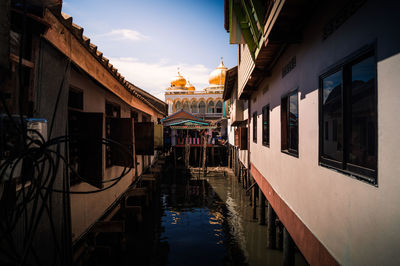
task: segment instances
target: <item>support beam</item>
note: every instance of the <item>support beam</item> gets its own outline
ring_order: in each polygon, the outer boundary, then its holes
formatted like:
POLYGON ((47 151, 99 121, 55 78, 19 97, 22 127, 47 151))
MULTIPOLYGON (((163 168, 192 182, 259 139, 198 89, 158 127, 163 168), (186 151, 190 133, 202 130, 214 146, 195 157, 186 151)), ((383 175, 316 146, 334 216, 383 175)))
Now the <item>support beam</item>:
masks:
POLYGON ((252 192, 252 196, 253 204, 252 205, 253 209, 253 215, 252 215, 254 220, 257 219, 257 201, 258 187, 256 183, 253 187, 252 192))
POLYGON ((267 223, 268 227, 267 230, 267 244, 268 248, 273 249, 277 248, 276 247, 276 226, 275 224, 276 216, 275 212, 272 207, 270 203, 268 201, 268 210, 267 223))
POLYGON ((283 265, 286 266, 294 266, 295 259, 294 254, 294 243, 289 233, 285 227, 284 226, 283 233, 283 265))
POLYGON ((259 187, 259 201, 260 215, 259 224, 261 225, 265 225, 265 197, 261 189, 259 187))
POLYGON ((215 157, 214 159, 215 154, 214 150, 214 146, 212 146, 211 149, 211 162, 212 166, 215 166, 215 157))

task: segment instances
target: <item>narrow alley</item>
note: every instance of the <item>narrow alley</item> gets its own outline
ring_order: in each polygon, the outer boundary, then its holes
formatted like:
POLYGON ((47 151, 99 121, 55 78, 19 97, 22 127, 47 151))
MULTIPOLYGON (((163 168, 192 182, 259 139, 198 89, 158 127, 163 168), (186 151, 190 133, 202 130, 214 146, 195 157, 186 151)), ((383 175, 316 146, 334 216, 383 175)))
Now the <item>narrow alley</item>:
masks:
POLYGON ((319 265, 400 265, 400 177, 400 137, 397 127, 400 123, 400 37, 398 33, 400 2, 371 0, 255 0, 153 1, 37 0, 0 0, 0 265, 65 266, 146 265, 153 266, 281 265, 288 266, 319 265))

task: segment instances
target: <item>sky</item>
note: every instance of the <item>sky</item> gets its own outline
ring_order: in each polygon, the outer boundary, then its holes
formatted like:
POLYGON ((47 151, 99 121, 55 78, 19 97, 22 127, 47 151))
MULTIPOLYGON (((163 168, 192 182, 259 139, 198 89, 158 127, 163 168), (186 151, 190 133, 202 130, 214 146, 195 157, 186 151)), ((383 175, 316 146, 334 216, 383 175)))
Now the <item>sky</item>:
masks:
POLYGON ((229 35, 224 28, 224 0, 218 0, 105 0, 63 0, 63 12, 73 17, 73 22, 84 28, 84 33, 110 61, 127 80, 164 101, 164 91, 170 84, 171 79, 175 77, 179 68, 182 75, 194 85, 197 90, 201 90, 208 85, 208 75, 219 65, 221 56, 226 67, 230 68, 237 65, 237 46, 229 44, 229 35))

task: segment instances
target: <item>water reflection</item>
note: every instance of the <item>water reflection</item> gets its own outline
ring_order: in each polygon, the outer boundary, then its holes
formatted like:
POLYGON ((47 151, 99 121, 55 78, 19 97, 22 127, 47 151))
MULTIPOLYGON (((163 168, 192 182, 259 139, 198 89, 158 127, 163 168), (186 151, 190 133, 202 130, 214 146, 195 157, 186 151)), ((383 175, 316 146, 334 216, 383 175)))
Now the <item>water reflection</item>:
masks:
MULTIPOLYGON (((202 179, 188 179, 184 177, 178 178, 171 184, 163 184, 162 191, 163 216, 161 221, 163 229, 161 236, 161 246, 168 247, 168 252, 166 265, 282 265, 282 251, 267 249, 267 226, 260 226, 257 221, 252 219, 252 210, 249 205, 250 201, 240 184, 231 176, 226 177, 222 174, 202 179)), ((307 265, 301 255, 296 254, 296 265, 307 265)))
POLYGON ((174 184, 164 185, 162 189, 162 200, 164 212, 161 222, 162 222, 163 231, 161 238, 164 245, 168 245, 169 248, 167 265, 245 265, 243 258, 235 262, 230 254, 230 247, 233 243, 227 238, 226 229, 226 221, 225 217, 226 211, 225 204, 218 196, 206 180, 202 179, 187 180, 183 177, 174 184))

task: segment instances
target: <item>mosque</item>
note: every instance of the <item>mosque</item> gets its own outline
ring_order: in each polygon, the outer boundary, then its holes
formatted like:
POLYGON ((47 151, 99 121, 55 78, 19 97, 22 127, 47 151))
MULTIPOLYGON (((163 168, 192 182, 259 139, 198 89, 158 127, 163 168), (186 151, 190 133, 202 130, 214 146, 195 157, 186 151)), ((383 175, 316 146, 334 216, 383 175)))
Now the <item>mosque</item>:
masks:
POLYGON ((182 110, 191 113, 197 117, 209 121, 213 121, 221 119, 224 115, 224 102, 222 98, 227 67, 224 66, 222 59, 221 58, 221 63, 209 76, 209 85, 202 90, 198 90, 178 72, 177 76, 172 79, 170 83, 170 87, 167 88, 165 94, 165 101, 168 105, 168 116, 182 110))

